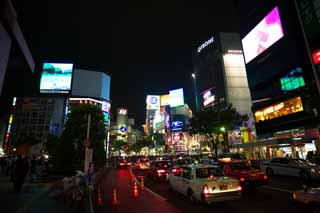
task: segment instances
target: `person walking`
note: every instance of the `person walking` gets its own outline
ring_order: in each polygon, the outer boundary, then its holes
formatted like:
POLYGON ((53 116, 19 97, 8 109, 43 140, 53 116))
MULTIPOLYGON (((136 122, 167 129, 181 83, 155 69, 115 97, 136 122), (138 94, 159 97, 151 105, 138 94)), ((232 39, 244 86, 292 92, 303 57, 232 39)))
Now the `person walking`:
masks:
POLYGON ((22 188, 24 181, 26 175, 27 175, 29 168, 29 166, 27 158, 22 158, 21 154, 20 156, 19 154, 18 157, 16 161, 15 161, 13 165, 13 169, 11 177, 11 179, 13 183, 15 192, 20 192, 22 188))

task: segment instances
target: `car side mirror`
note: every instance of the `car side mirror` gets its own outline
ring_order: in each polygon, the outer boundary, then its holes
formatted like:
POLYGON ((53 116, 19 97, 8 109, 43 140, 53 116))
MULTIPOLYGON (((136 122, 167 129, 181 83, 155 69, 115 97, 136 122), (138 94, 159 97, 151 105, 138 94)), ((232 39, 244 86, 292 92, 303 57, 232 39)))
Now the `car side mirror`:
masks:
POLYGON ((306 184, 303 184, 302 187, 305 193, 306 192, 308 191, 308 188, 306 184))

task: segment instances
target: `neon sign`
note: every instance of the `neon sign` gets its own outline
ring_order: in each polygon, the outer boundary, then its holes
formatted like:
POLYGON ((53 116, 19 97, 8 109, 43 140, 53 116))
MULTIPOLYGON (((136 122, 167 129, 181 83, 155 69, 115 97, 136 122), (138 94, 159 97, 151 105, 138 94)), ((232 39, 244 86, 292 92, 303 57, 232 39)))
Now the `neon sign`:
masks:
POLYGON ((214 42, 214 37, 212 37, 204 43, 199 47, 198 48, 197 50, 199 54, 204 48, 205 48, 209 45, 214 42))

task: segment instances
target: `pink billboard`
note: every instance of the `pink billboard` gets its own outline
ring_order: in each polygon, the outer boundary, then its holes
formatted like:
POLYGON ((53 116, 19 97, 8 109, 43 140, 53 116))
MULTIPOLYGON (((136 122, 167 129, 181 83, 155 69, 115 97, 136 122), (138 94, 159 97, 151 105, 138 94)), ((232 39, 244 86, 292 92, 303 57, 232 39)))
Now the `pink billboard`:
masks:
POLYGON ((246 63, 248 63, 284 36, 278 9, 276 6, 271 12, 242 39, 242 42, 244 53, 246 63))

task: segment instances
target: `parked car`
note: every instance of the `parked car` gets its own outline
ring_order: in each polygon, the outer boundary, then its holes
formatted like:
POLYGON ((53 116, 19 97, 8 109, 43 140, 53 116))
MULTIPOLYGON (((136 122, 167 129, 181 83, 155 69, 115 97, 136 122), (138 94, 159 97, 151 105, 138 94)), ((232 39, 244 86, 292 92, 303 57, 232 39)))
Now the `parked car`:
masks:
POLYGON ((160 160, 156 161, 152 161, 150 164, 150 168, 147 175, 154 180, 161 181, 167 181, 168 177, 168 169, 172 167, 173 165, 171 161, 167 160, 160 160))
POLYGON ((200 164, 196 165, 191 164, 187 166, 181 166, 181 170, 180 174, 176 174, 171 172, 169 174, 169 184, 171 189, 180 193, 188 197, 191 203, 196 203, 199 201, 206 203, 216 202, 230 200, 236 200, 241 198, 241 194, 242 188, 239 180, 235 179, 231 177, 226 177, 220 169, 219 167, 215 166, 200 164))
POLYGON ((252 168, 248 161, 238 160, 234 160, 232 161, 222 161, 218 162, 222 165, 223 170, 226 175, 239 179, 243 187, 254 187, 258 186, 265 185, 268 183, 268 178, 262 170, 252 168))
POLYGON ((299 177, 304 180, 308 181, 311 179, 318 179, 320 176, 320 166, 313 164, 308 161, 301 159, 278 158, 277 158, 267 161, 261 162, 261 170, 265 172, 268 176, 277 175, 283 175, 288 176, 299 177))

